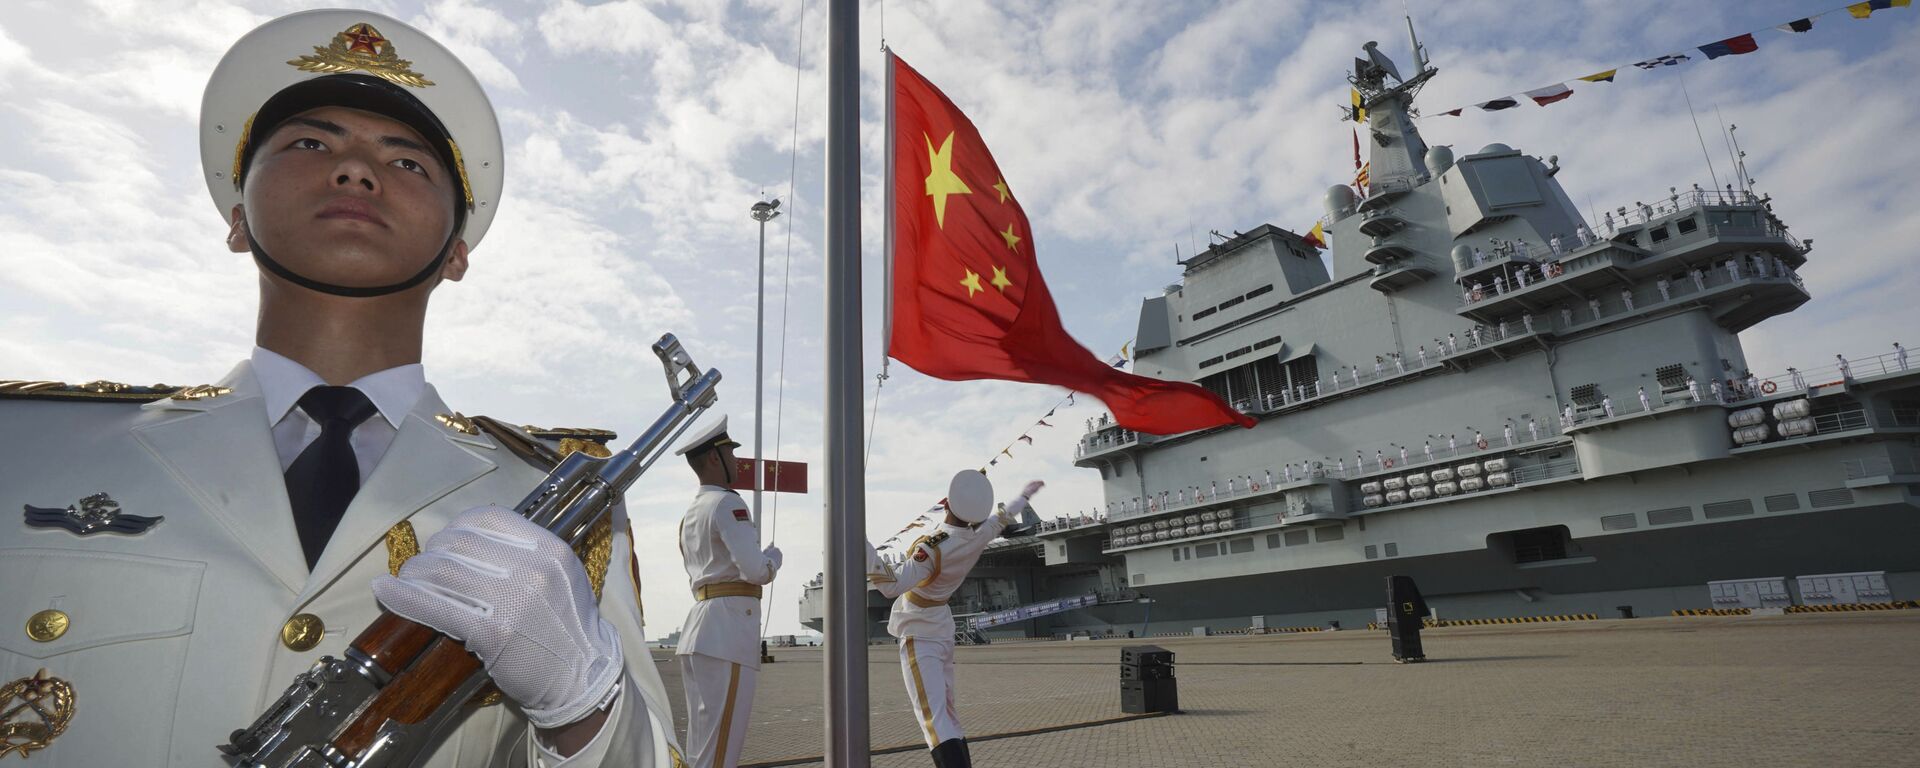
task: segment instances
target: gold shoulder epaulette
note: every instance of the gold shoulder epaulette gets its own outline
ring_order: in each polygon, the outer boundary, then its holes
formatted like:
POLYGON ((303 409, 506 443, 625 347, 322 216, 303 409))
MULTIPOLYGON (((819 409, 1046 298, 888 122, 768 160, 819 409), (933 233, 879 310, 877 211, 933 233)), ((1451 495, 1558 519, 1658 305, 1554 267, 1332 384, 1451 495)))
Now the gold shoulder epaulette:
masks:
POLYGON ((553 443, 559 454, 563 457, 576 451, 584 451, 590 456, 601 458, 611 456, 612 450, 608 447, 608 443, 618 437, 615 431, 586 428, 543 428, 524 424, 522 428, 531 436, 537 439, 553 443))
POLYGON ((597 459, 612 455, 607 443, 618 436, 615 432, 607 430, 568 428, 542 428, 529 425, 514 425, 486 416, 472 416, 465 420, 485 432, 527 462, 543 469, 550 469, 568 455, 580 450, 597 459))
POLYGON ((229 394, 229 388, 205 385, 182 387, 160 384, 140 386, 100 380, 78 384, 50 381, 0 380, 0 398, 61 400, 95 402, 127 402, 142 404, 166 398, 181 400, 203 399, 229 394))

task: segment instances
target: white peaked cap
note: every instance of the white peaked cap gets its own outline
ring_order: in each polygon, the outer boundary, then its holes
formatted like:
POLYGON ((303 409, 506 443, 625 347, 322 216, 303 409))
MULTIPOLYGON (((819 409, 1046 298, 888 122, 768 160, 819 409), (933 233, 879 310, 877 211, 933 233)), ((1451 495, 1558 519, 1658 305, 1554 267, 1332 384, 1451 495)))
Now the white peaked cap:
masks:
POLYGON ((993 510, 993 489, 990 480, 979 471, 970 469, 957 472, 950 482, 947 499, 949 509, 958 518, 970 525, 977 524, 986 520, 993 510))
POLYGON ((203 175, 223 222, 242 197, 235 178, 251 143, 263 142, 273 126, 254 126, 254 116, 274 97, 296 85, 309 89, 354 80, 373 87, 348 87, 352 82, 300 102, 318 101, 385 113, 410 99, 443 129, 451 145, 432 149, 447 150, 454 160, 455 190, 467 212, 462 236, 471 248, 478 245, 498 208, 503 184, 503 146, 496 114, 480 83, 448 49, 422 32, 385 15, 357 10, 328 9, 299 12, 272 20, 241 37, 221 60, 210 79, 203 98, 199 130, 203 175))
POLYGON ((727 417, 723 415, 709 423, 707 427, 699 432, 692 438, 682 444, 680 448, 676 451, 676 455, 684 455, 710 447, 715 448, 731 446, 737 447, 739 443, 730 439, 727 435, 727 417))

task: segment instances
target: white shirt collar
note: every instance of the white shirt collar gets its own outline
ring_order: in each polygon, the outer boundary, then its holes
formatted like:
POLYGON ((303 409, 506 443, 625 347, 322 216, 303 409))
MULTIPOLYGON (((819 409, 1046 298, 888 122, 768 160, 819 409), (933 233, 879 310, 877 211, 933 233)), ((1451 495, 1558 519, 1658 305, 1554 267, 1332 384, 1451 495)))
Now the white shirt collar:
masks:
MULTIPOLYGON (((293 408, 304 394, 313 387, 327 385, 322 378, 300 363, 270 350, 255 346, 251 358, 253 371, 260 385, 269 420, 269 426, 277 425, 293 408)), ((426 387, 423 365, 415 363, 390 368, 366 375, 348 384, 365 394, 386 421, 397 431, 418 400, 426 387)))

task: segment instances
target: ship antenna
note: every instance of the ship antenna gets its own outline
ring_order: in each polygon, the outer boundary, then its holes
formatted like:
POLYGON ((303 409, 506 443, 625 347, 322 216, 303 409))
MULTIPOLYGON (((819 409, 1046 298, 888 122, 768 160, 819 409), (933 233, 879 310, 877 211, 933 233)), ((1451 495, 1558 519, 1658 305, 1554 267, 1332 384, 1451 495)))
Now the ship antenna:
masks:
POLYGON ((1677 73, 1677 77, 1696 132, 1696 136, 1698 140, 1709 169, 1710 177, 1716 190, 1720 187, 1714 167, 1711 156, 1706 147, 1703 134, 1699 126, 1697 112, 1694 108, 1684 81, 1684 74, 1677 73))
POLYGON ((1419 42, 1416 34, 1411 16, 1411 12, 1406 0, 1403 0, 1403 8, 1407 25, 1413 57, 1416 65, 1416 72, 1427 69, 1428 65, 1428 60, 1424 49, 1419 42))

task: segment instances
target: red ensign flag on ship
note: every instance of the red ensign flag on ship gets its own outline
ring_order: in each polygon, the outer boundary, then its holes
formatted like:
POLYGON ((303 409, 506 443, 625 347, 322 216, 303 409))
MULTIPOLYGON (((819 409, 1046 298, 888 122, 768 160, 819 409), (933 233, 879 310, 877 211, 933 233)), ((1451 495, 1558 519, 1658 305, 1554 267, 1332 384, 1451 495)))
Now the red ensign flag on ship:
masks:
POLYGON ((1256 422, 1202 387, 1125 373, 1104 363, 1068 335, 1039 270, 1027 218, 973 124, 949 99, 898 57, 891 56, 894 205, 894 262, 890 356, 930 376, 950 380, 995 379, 1051 384, 1090 394, 1105 402, 1121 427, 1151 434, 1169 434, 1231 424, 1252 427, 1256 422))

